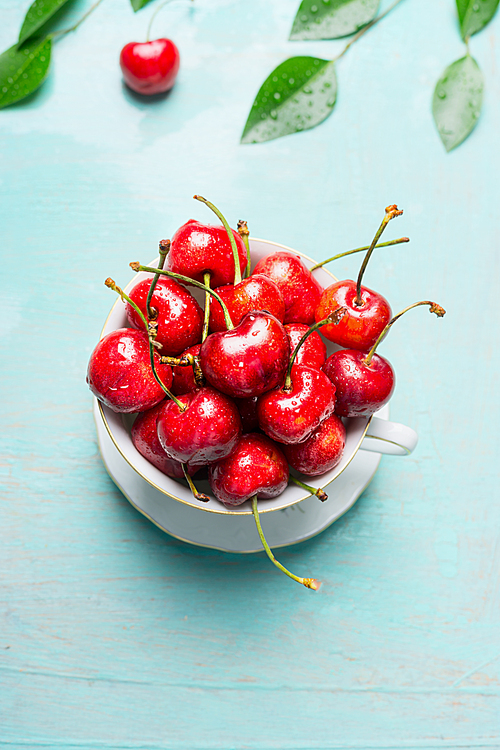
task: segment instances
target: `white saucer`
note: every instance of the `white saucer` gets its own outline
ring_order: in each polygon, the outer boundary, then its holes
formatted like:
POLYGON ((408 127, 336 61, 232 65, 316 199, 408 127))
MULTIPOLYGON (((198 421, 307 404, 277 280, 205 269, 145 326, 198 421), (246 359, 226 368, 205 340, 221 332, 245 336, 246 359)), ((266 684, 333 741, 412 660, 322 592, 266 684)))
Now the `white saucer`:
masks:
MULTIPOLYGON (((207 512, 179 502, 158 491, 141 477, 127 462, 115 447, 102 421, 97 404, 94 399, 94 414, 99 446, 104 465, 112 480, 135 508, 168 534, 182 541, 199 546, 230 552, 246 553, 263 551, 253 517, 248 515, 223 515, 207 512)), ((315 536, 325 529, 352 507, 372 479, 380 462, 381 454, 360 449, 345 470, 332 482, 324 488, 330 498, 323 503, 315 496, 310 496, 301 502, 284 509, 261 514, 261 522, 269 545, 274 548, 295 544, 315 536)), ((376 416, 387 421, 389 414, 388 404, 376 416)))

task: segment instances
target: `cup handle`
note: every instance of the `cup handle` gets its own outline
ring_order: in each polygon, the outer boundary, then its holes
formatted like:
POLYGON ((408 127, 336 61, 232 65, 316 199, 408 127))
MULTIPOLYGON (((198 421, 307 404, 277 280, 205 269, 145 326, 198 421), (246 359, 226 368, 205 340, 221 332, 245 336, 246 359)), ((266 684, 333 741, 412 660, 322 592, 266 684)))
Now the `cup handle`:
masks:
POLYGON ((411 428, 404 425, 373 416, 364 439, 360 447, 363 450, 385 454, 401 456, 410 455, 416 447, 418 440, 418 434, 411 428))

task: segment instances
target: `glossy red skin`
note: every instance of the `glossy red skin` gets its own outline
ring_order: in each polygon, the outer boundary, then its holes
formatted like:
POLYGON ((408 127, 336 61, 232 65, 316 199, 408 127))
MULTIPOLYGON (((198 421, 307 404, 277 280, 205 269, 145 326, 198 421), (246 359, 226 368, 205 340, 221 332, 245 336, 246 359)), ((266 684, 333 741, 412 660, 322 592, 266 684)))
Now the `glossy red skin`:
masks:
POLYGON ((349 280, 337 282, 324 290, 317 308, 315 316, 317 322, 324 319, 339 306, 346 308, 347 312, 338 324, 325 325, 321 329, 321 333, 326 338, 340 346, 367 352, 373 345, 391 318, 392 314, 389 304, 383 296, 365 287, 361 287, 362 306, 357 306, 355 302, 356 294, 356 282, 349 280))
POLYGON ((203 466, 226 457, 236 448, 241 432, 241 419, 237 408, 233 401, 209 386, 196 391, 179 396, 179 400, 188 407, 183 413, 173 401, 165 403, 157 420, 157 430, 160 443, 168 456, 182 463, 188 463, 194 467, 203 466))
POLYGON ((378 354, 374 354, 370 365, 364 365, 363 360, 367 357, 366 353, 351 349, 338 351, 330 356, 323 367, 323 371, 335 386, 337 399, 335 410, 336 414, 343 417, 368 417, 389 401, 395 388, 395 377, 393 369, 389 362, 378 354))
POLYGON ((211 333, 200 348, 200 363, 204 376, 211 385, 224 393, 237 398, 246 398, 259 395, 279 385, 283 382, 289 360, 289 341, 283 325, 272 315, 262 312, 253 312, 247 314, 237 327, 229 331, 211 333))
MULTIPOLYGON (((234 283, 234 264, 232 248, 225 228, 221 225, 217 226, 202 224, 194 220, 189 220, 175 232, 172 238, 170 250, 165 265, 166 269, 189 277, 203 283, 205 273, 209 272, 211 276, 210 284, 212 288, 234 283)), ((246 248, 240 236, 236 231, 232 230, 237 245, 241 274, 247 266, 246 248)))
MULTIPOLYGON (((246 313, 253 311, 265 310, 269 312, 281 322, 284 320, 285 308, 283 297, 278 287, 272 280, 260 275, 252 275, 235 286, 231 284, 215 289, 228 308, 233 325, 238 325, 246 313)), ((222 309, 219 303, 212 298, 210 308, 210 317, 209 326, 211 331, 226 331, 226 325, 222 309)))
MULTIPOLYGON (((192 366, 172 366, 173 378, 171 391, 176 395, 182 395, 189 392, 197 390, 200 387, 195 380, 192 366)), ((191 354, 195 356, 199 355, 201 344, 198 343, 182 352, 179 356, 179 358, 191 354)))
POLYGON ((271 438, 281 443, 292 444, 304 442, 314 432, 321 422, 333 413, 335 406, 335 388, 323 372, 307 367, 299 365, 292 368, 292 390, 285 393, 281 387, 264 394, 258 399, 257 408, 260 428, 271 438))
MULTIPOLYGON (((157 434, 157 429, 156 425, 158 416, 164 406, 164 402, 161 403, 149 410, 138 415, 132 426, 131 433, 132 442, 139 453, 163 473, 173 478, 183 478, 184 474, 181 463, 174 460, 167 456, 160 443, 157 434)), ((188 474, 193 475, 197 469, 188 466, 188 474)))
POLYGON ((179 51, 171 40, 163 38, 147 42, 131 42, 124 46, 120 55, 120 65, 125 82, 132 90, 144 95, 152 95, 166 92, 173 87, 179 67, 180 61, 179 51))
POLYGON ((283 445, 283 451, 291 467, 308 476, 320 476, 338 465, 342 457, 345 445, 346 430, 340 418, 335 415, 326 418, 305 442, 294 445, 283 445))
MULTIPOLYGON (((307 366, 317 370, 321 369, 327 358, 327 352, 325 344, 316 331, 310 334, 299 350, 295 359, 294 364, 307 366)), ((299 342, 304 335, 309 329, 308 325, 297 323, 285 324, 285 329, 289 338, 291 357, 299 342)))
POLYGON ((242 433, 250 433, 259 430, 259 427, 257 411, 257 403, 258 397, 250 397, 252 398, 235 399, 235 402, 239 411, 242 423, 242 433))
POLYGON ((242 436, 233 454, 229 457, 211 466, 209 470, 209 482, 216 497, 226 505, 231 506, 240 505, 255 495, 259 498, 266 499, 277 497, 287 488, 289 472, 287 461, 281 450, 266 436, 259 434, 248 434, 242 436))
POLYGON ((285 312, 284 323, 292 323, 297 322, 309 325, 314 323, 314 315, 322 293, 324 289, 304 265, 299 256, 287 251, 279 251, 258 262, 252 274, 261 274, 273 280, 278 286, 283 296, 285 304, 285 312))
MULTIPOLYGON (((93 394, 113 411, 121 413, 133 413, 150 409, 164 399, 165 393, 155 379, 151 369, 147 335, 139 330, 123 328, 112 332, 99 341, 90 358, 87 374, 87 382, 93 394)), ((158 375, 168 389, 172 382, 172 372, 169 366, 160 364, 159 355, 155 353, 155 363, 158 375)))
MULTIPOLYGON (((186 288, 172 279, 159 277, 152 297, 151 306, 158 311, 157 321, 158 325, 156 341, 163 345, 160 351, 161 355, 175 356, 197 343, 201 341, 204 314, 198 303, 186 288)), ((146 303, 152 279, 142 281, 133 287, 129 295, 147 318, 147 307, 146 303)), ((131 325, 140 330, 144 330, 144 324, 137 312, 126 302, 126 314, 131 325)))

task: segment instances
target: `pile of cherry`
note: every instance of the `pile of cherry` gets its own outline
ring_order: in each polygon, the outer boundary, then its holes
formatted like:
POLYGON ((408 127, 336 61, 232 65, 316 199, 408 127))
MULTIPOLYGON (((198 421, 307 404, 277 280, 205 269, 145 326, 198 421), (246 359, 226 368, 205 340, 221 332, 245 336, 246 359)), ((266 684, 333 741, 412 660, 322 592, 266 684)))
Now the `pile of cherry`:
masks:
POLYGON ((374 351, 396 319, 411 308, 424 304, 440 317, 446 311, 431 301, 417 302, 393 317, 388 301, 360 283, 374 247, 408 241, 407 237, 376 245, 388 222, 403 212, 390 205, 370 246, 349 252, 367 251, 357 281, 343 280, 323 289, 297 255, 281 250, 259 261, 252 272, 247 225, 240 220, 237 231, 231 229, 219 210, 203 198, 195 196, 217 214, 223 225, 212 226, 189 220, 168 240, 160 242, 160 259, 157 269, 131 262, 133 270, 153 274, 133 287, 128 297, 110 278, 105 283, 123 298, 130 327, 113 331, 101 339, 90 357, 87 380, 93 395, 115 412, 138 413, 130 433, 136 449, 162 472, 173 478, 185 478, 197 500, 210 499, 197 491, 192 478, 201 467, 207 467, 210 486, 216 498, 228 506, 237 506, 250 499, 260 537, 271 560, 292 578, 315 590, 321 585, 314 579, 295 577, 275 560, 262 533, 257 507, 257 498, 275 498, 293 481, 325 501, 326 494, 289 475, 289 466, 304 475, 319 476, 335 467, 341 460, 346 434, 343 418, 371 415, 389 401, 396 381, 390 363, 374 351), (205 290, 204 311, 185 285, 205 290), (327 358, 326 346, 318 332, 342 348, 327 358))

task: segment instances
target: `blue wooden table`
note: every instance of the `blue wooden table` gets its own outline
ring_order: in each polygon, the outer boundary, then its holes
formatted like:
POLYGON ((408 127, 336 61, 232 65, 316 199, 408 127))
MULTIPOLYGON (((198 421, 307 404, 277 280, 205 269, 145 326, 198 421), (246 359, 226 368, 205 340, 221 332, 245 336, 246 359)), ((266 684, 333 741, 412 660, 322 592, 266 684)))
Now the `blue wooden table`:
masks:
MULTIPOLYGON (((177 84, 169 96, 147 102, 122 87, 118 52, 127 41, 144 39, 153 5, 134 16, 126 0, 106 0, 78 31, 55 44, 52 74, 37 95, 0 113, 2 276, 2 488, 0 624, 0 747, 160 750, 270 750, 499 748, 499 541, 497 404, 498 400, 498 242, 500 91, 499 19, 471 43, 487 80, 484 113, 473 136, 449 156, 437 137, 429 109, 435 82, 446 65, 463 54, 451 0, 406 0, 339 62, 339 99, 333 116, 317 129, 257 146, 239 146, 239 136, 255 92, 273 67, 293 53, 333 57, 342 42, 286 42, 297 3, 286 0, 202 0, 174 3, 156 18, 154 33, 175 39, 183 58, 177 84), (365 283, 385 293, 396 311, 418 299, 436 299, 449 313, 441 322, 417 309, 396 326, 383 347, 399 373, 390 416, 417 429, 421 442, 411 458, 384 458, 375 479, 352 510, 319 537, 281 552, 281 561, 298 573, 322 578, 325 587, 316 596, 274 571, 264 554, 237 556, 191 547, 167 537, 132 508, 107 477, 98 452, 84 369, 114 296, 102 284, 110 274, 120 284, 130 280, 129 260, 151 260, 159 242, 190 217, 210 220, 205 208, 191 201, 195 191, 216 202, 233 222, 246 217, 253 233, 319 258, 369 242, 387 204, 396 202, 406 211, 389 236, 410 235, 412 244, 383 250, 371 262, 365 283)), ((2 50, 13 44, 28 3, 0 0, 2 50)), ((349 257, 332 268, 339 277, 357 274, 358 260, 349 257)), ((76 0, 60 24, 67 25, 83 13, 90 3, 76 0)))

